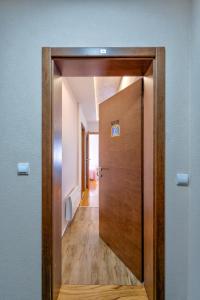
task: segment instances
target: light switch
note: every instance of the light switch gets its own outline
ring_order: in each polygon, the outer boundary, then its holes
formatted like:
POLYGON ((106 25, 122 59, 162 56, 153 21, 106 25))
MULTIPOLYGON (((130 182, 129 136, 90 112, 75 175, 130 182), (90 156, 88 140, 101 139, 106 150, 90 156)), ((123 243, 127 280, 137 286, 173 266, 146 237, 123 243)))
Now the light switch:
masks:
POLYGON ((178 173, 177 175, 176 173, 176 184, 179 186, 188 186, 189 184, 189 175, 187 174, 182 173, 178 173))
POLYGON ((103 48, 104 49, 100 49, 100 53, 102 54, 106 54, 107 53, 107 49, 103 48))
POLYGON ((30 164, 27 162, 21 162, 17 164, 17 171, 18 175, 29 175, 30 173, 30 164))

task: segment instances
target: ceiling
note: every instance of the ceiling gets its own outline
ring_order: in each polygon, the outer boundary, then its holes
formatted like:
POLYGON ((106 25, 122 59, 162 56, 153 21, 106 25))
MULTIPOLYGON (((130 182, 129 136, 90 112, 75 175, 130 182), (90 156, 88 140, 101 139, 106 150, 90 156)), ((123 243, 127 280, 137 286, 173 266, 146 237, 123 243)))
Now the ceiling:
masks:
POLYGON ((94 77, 94 82, 95 94, 97 101, 98 104, 113 96, 119 89, 120 84, 121 80, 121 77, 94 77))
POLYGON ((101 77, 67 77, 68 82, 71 88, 73 93, 77 100, 80 104, 87 121, 90 122, 98 121, 98 107, 100 103, 111 97, 115 94, 120 90, 124 88, 133 82, 138 77, 128 77, 114 76, 116 77, 108 76, 101 77))
POLYGON ((81 104, 81 107, 87 121, 90 122, 95 121, 97 120, 96 105, 95 97, 94 82, 94 78, 92 77, 67 77, 67 79, 74 95, 77 101, 77 102, 81 104))

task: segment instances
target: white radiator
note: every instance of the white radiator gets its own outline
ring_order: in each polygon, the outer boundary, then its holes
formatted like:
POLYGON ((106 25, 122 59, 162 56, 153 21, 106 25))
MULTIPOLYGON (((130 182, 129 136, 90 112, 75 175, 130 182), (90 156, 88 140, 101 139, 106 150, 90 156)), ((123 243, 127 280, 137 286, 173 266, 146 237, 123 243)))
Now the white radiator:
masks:
POLYGON ((73 218, 78 207, 81 199, 81 194, 80 187, 78 186, 74 188, 69 195, 65 197, 65 215, 66 221, 71 222, 73 218))

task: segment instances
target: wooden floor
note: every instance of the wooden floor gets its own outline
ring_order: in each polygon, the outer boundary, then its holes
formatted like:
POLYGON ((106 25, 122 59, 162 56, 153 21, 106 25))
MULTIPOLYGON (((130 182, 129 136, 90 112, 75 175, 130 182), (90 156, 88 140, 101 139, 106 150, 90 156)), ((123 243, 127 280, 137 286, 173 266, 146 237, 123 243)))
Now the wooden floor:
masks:
POLYGON ((98 208, 88 207, 79 207, 79 208, 71 225, 65 233, 62 242, 62 284, 81 285, 87 284, 92 285, 141 285, 141 284, 132 273, 112 251, 99 237, 99 225, 98 208))
POLYGON ((115 299, 121 300, 119 299, 126 300, 148 300, 145 290, 143 286, 122 286, 106 285, 102 286, 98 285, 63 285, 61 288, 60 294, 58 298, 58 300, 95 300, 93 299, 100 300, 117 300, 115 299))
POLYGON ((87 207, 99 207, 99 185, 98 181, 92 180, 90 180, 89 183, 89 189, 87 189, 84 193, 83 197, 80 203, 80 206, 87 207))
POLYGON ((148 300, 144 287, 135 277, 130 271, 111 250, 99 237, 98 208, 98 183, 94 182, 90 182, 90 190, 86 192, 79 208, 76 214, 75 218, 63 237, 62 244, 62 280, 63 284, 61 288, 58 300, 117 300, 148 300))

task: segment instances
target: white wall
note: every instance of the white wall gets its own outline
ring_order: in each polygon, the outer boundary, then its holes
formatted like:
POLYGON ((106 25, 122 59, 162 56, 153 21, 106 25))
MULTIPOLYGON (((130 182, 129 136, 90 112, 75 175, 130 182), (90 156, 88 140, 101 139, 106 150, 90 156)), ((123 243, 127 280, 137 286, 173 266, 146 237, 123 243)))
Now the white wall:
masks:
POLYGON ((91 132, 99 132, 99 121, 95 121, 91 122, 88 122, 88 131, 91 132))
POLYGON ((189 211, 189 259, 188 263, 189 271, 189 293, 188 300, 199 299, 199 295, 200 277, 199 273, 200 267, 200 231, 199 233, 200 225, 200 136, 199 132, 200 126, 200 88, 199 81, 200 59, 200 0, 193 0, 192 23, 192 36, 191 44, 192 42, 191 57, 191 89, 190 112, 190 167, 191 181, 190 188, 189 211))
MULTIPOLYGON (((177 171, 188 172, 189 162, 189 134, 188 117, 189 89, 189 36, 191 27, 190 20, 191 0, 148 0, 94 1, 90 0, 82 1, 45 0, 41 1, 9 0, 2 0, 0 4, 0 34, 1 38, 0 57, 0 67, 1 71, 0 90, 1 107, 0 112, 0 163, 1 169, 0 192, 0 245, 0 291, 1 299, 8 300, 41 300, 41 115, 41 46, 67 47, 72 46, 116 46, 120 47, 137 46, 166 46, 166 51, 166 300, 183 300, 187 299, 188 272, 188 189, 177 187, 174 179, 177 171), (27 177, 17 177, 15 164, 19 161, 29 161, 31 165, 31 174, 27 177)), ((194 200, 199 194, 199 190, 195 187, 191 194, 194 200)), ((194 261, 190 273, 195 271, 194 261)), ((194 114, 198 113, 194 105, 194 114)), ((196 233, 192 238, 195 242, 196 233)), ((200 24, 195 20, 195 26, 200 24)), ((194 142, 195 138, 190 141, 194 142)))
POLYGON ((87 132, 87 122, 83 112, 81 106, 78 101, 72 90, 68 80, 65 76, 62 80, 62 138, 63 167, 62 170, 62 235, 67 227, 67 222, 65 219, 65 201, 66 197, 75 187, 79 186, 80 194, 80 200, 81 198, 81 178, 82 174, 81 169, 82 151, 82 147, 81 140, 82 139, 81 132, 81 123, 84 127, 87 132))
POLYGON ((63 160, 62 167, 62 232, 63 234, 67 226, 67 222, 65 219, 65 201, 66 197, 74 188, 78 186, 79 182, 79 159, 78 155, 79 139, 79 115, 78 104, 72 93, 71 89, 68 82, 66 78, 63 78, 62 81, 62 156, 63 160))

